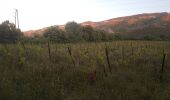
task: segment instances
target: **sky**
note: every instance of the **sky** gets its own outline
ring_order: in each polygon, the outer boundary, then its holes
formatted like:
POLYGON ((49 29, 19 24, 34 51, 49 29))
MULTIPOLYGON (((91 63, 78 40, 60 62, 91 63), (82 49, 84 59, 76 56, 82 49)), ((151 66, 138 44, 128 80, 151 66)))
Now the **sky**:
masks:
POLYGON ((14 23, 15 18, 14 17, 14 8, 18 9, 19 13, 19 19, 20 29, 23 31, 39 29, 45 27, 55 25, 61 25, 65 24, 70 21, 75 21, 79 23, 87 21, 95 21, 95 22, 109 19, 124 16, 134 15, 137 14, 145 13, 166 12, 170 12, 170 0, 0 0, 0 23, 1 23, 6 20, 10 20, 9 21, 14 23))

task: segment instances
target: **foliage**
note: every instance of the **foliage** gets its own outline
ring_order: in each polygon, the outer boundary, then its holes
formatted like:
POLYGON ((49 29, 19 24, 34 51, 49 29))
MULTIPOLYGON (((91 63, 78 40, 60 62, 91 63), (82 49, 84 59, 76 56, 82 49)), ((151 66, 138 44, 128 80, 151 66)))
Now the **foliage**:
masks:
POLYGON ((21 33, 20 29, 17 29, 14 24, 9 22, 10 21, 4 21, 4 22, 0 24, 0 42, 3 43, 13 43, 17 41, 22 37, 22 33, 21 33))
POLYGON ((66 41, 66 37, 65 34, 63 30, 59 29, 59 27, 55 26, 51 26, 51 28, 50 26, 44 34, 43 34, 45 38, 46 38, 51 41, 55 42, 62 43, 66 41))
POLYGON ((144 30, 134 30, 130 32, 126 32, 124 35, 122 32, 118 32, 116 31, 113 33, 109 33, 104 30, 100 29, 90 26, 83 26, 73 21, 74 22, 69 22, 65 25, 65 29, 58 28, 60 27, 58 26, 52 26, 48 28, 47 29, 43 34, 43 36, 39 36, 34 38, 32 38, 32 40, 38 42, 38 41, 42 42, 42 41, 46 42, 46 40, 58 43, 69 43, 86 42, 103 42, 117 40, 170 40, 169 38, 170 36, 168 32, 168 30, 159 29, 157 28, 155 29, 151 27, 151 29, 148 28, 144 30), (162 30, 164 32, 165 30, 166 34, 161 34, 162 30), (157 31, 159 32, 156 32, 157 31))
POLYGON ((47 43, 35 44, 28 43, 6 44, 0 44, 0 99, 3 100, 69 100, 169 100, 170 98, 170 54, 170 44, 168 41, 164 42, 158 41, 115 41, 113 42, 90 43, 64 44, 51 43, 50 42, 48 46, 47 43), (165 67, 163 75, 163 81, 161 82, 159 81, 160 71, 162 64, 162 60, 163 54, 166 54, 165 63, 165 67), (110 73, 107 61, 109 58, 112 73, 110 73), (107 58, 105 53, 106 47, 108 51, 107 58), (51 58, 49 58, 49 49, 50 47, 51 58), (68 52, 68 46, 70 50, 68 52), (74 60, 74 65, 72 60, 74 60))
MULTIPOLYGON (((53 26, 48 28, 47 31, 44 32, 43 35, 42 39, 45 38, 48 40, 59 43, 74 42, 86 42, 103 41, 108 41, 113 40, 114 36, 114 34, 106 33, 105 31, 101 30, 94 29, 93 27, 89 26, 82 26, 75 22, 68 22, 65 27, 65 31, 61 29, 57 26, 53 26)), ((42 37, 38 38, 41 39, 41 38, 42 37)))
POLYGON ((81 27, 82 35, 83 39, 86 41, 94 41, 94 36, 95 38, 94 33, 94 29, 90 26, 83 26, 81 27))
POLYGON ((81 30, 81 26, 77 23, 73 21, 74 22, 68 22, 65 27, 66 32, 69 40, 70 42, 77 41, 75 42, 80 41, 82 40, 82 34, 80 30, 81 30))

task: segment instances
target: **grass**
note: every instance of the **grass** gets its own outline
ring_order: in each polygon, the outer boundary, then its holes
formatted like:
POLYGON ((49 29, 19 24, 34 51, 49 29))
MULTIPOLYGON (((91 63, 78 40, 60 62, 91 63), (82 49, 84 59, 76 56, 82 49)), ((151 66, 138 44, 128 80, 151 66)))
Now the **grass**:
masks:
POLYGON ((20 43, 14 44, 1 44, 0 47, 0 100, 169 100, 170 98, 170 42, 152 41, 113 41, 115 42, 99 43, 88 43, 66 44, 55 44, 51 43, 41 44, 24 44, 20 43), (166 54, 164 62, 164 71, 159 72, 162 68, 163 55, 166 54), (160 74, 162 78, 160 82, 160 74))

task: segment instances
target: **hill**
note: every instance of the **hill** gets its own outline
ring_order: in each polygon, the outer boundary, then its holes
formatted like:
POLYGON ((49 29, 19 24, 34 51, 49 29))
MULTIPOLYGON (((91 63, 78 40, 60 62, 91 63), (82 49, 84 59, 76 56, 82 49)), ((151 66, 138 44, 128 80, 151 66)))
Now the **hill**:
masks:
MULTIPOLYGON (((122 35, 126 37, 131 36, 139 37, 145 35, 170 35, 170 13, 162 12, 164 13, 147 13, 130 16, 126 16, 117 18, 110 19, 98 22, 86 21, 88 22, 79 23, 83 26, 89 25, 93 27, 94 28, 98 29, 103 30, 110 33, 117 33, 122 35)), ((41 34, 48 28, 43 28, 43 29, 27 31, 23 33, 27 36, 32 36, 35 34, 41 34)), ((60 25, 59 27, 63 29, 64 29, 64 25, 60 25)))

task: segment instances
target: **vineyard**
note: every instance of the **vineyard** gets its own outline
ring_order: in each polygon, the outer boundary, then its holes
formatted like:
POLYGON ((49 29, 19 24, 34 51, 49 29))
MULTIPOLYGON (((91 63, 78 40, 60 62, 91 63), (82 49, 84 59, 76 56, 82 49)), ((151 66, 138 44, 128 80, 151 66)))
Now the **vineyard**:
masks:
POLYGON ((20 42, 15 44, 1 44, 0 47, 0 100, 170 100, 170 41, 114 41, 112 42, 106 42, 66 44, 58 44, 49 42, 47 43, 38 44, 24 43, 20 42))

